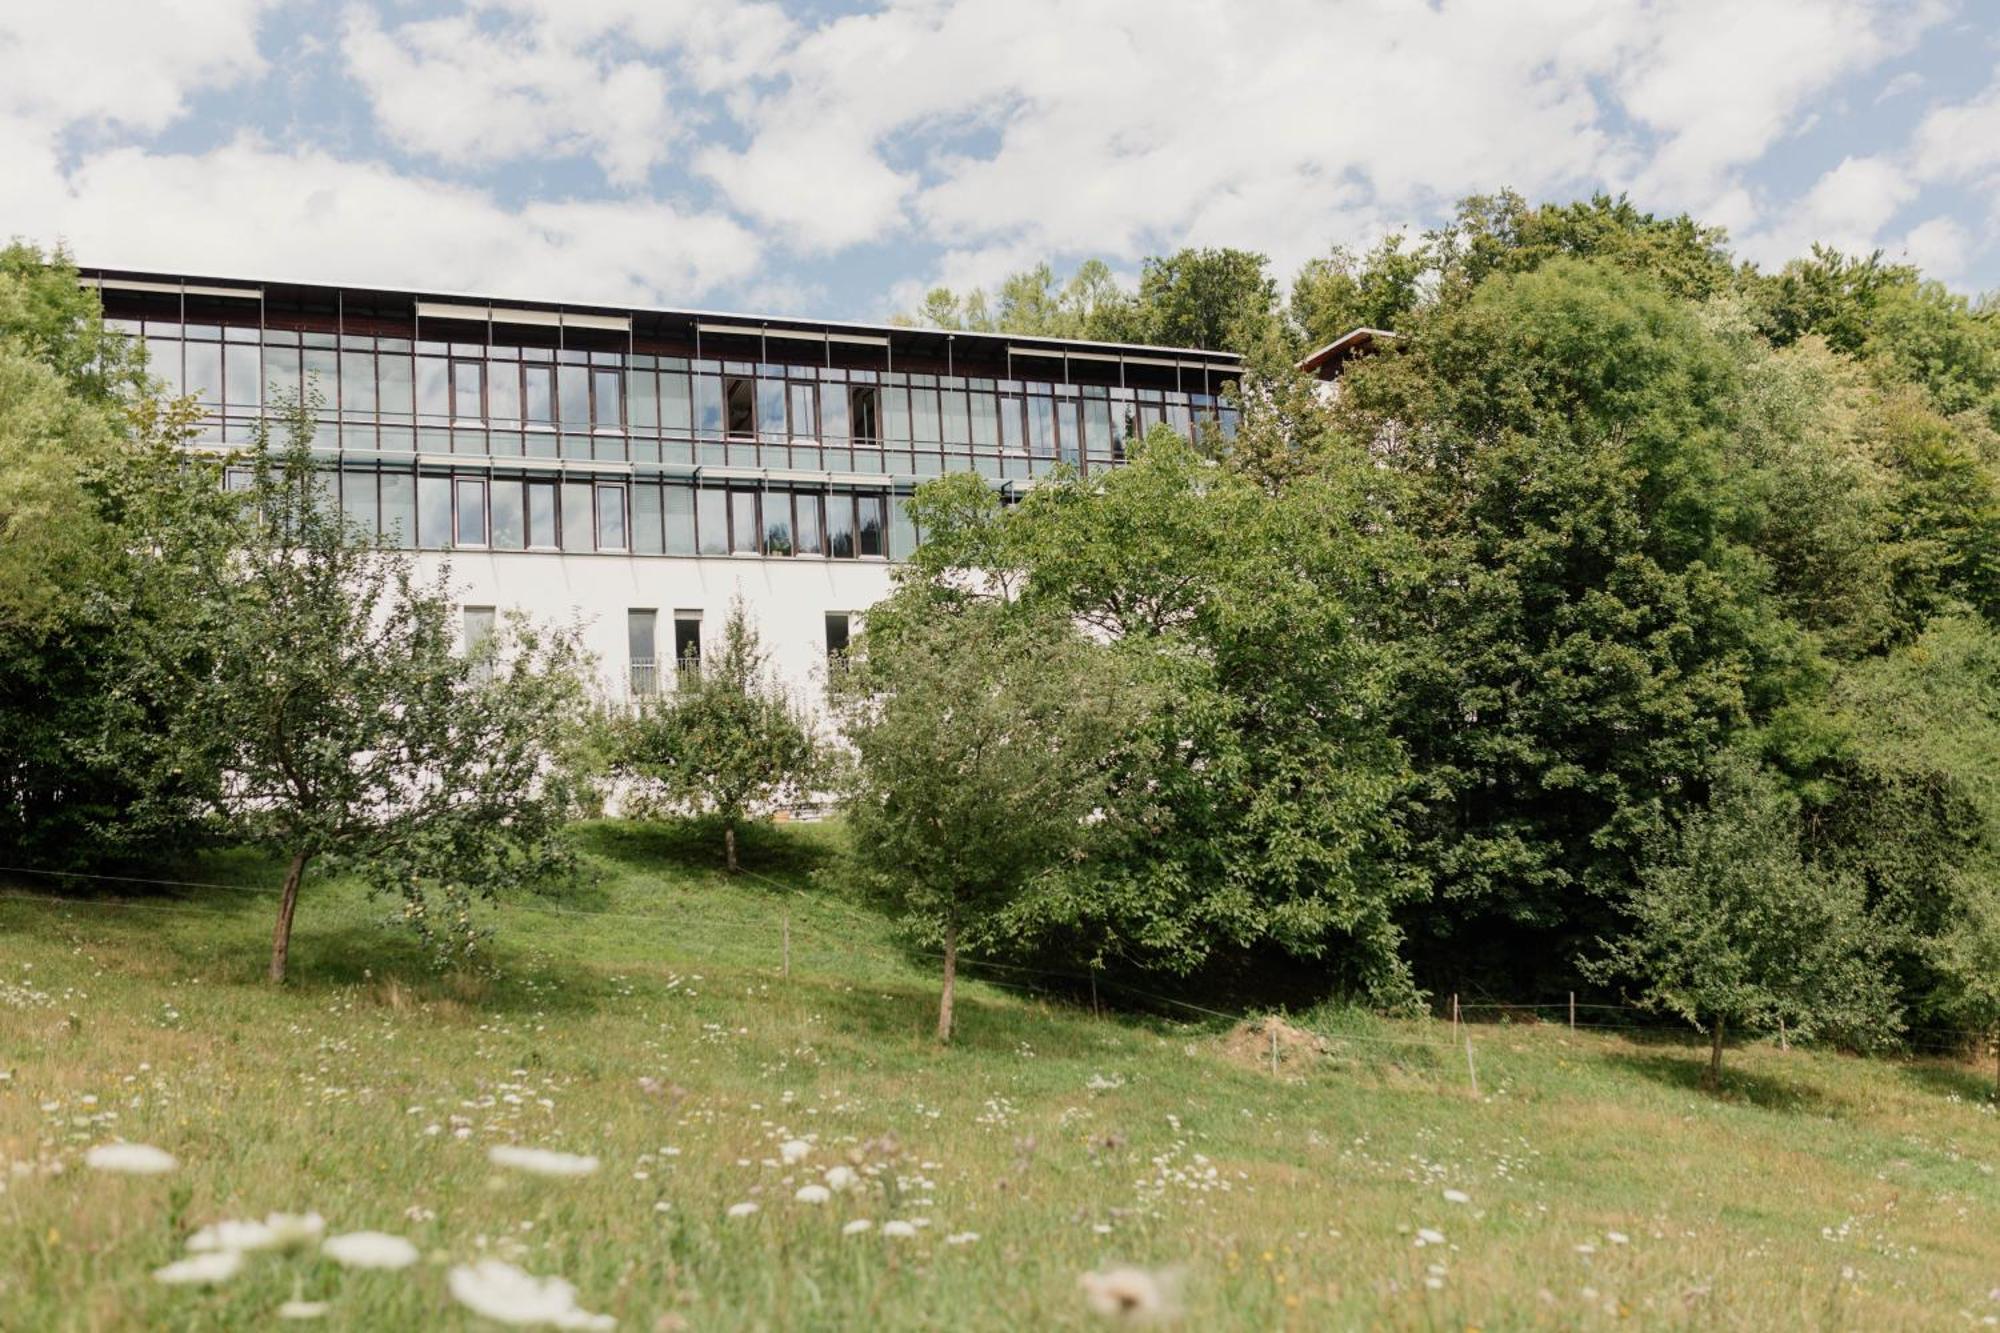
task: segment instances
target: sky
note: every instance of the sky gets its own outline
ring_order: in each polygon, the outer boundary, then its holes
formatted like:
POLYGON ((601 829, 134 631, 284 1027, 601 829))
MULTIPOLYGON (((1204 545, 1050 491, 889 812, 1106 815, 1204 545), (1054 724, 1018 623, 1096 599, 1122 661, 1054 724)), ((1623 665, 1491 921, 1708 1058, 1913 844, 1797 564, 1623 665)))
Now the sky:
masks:
POLYGON ((1437 224, 1462 195, 1511 187, 1538 201, 1621 191, 1643 208, 1724 225, 1740 254, 1773 268, 1816 242, 1908 259, 1968 295, 2000 285, 2000 0, 789 0, 376 0, 20 0, 0 5, 0 235, 67 247, 79 264, 871 321, 910 307, 930 285, 983 286, 1045 258, 1061 272, 1097 256, 1122 274, 1183 245, 1231 245, 1265 252, 1283 281, 1312 256, 1437 224))

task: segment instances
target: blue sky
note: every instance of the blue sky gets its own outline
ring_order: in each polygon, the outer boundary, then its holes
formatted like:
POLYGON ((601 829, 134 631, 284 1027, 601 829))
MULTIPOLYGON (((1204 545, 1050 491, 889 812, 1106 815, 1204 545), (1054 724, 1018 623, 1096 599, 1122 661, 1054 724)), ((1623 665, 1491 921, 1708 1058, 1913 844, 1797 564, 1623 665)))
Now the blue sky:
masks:
POLYGON ((1968 294, 2000 286, 2000 5, 1943 0, 911 0, 894 3, 724 3, 720 0, 208 0, 188 5, 67 0, 0 10, 0 232, 68 246, 82 263, 868 319, 909 306, 929 284, 984 285, 1044 257, 1063 269, 1094 255, 1129 274, 1143 256, 1190 244, 1235 244, 1269 253, 1281 278, 1334 244, 1362 248, 1387 231, 1435 224, 1462 194, 1511 186, 1537 199, 1622 190, 1643 206, 1723 224, 1745 256, 1773 266, 1815 241, 1906 256, 1968 294))

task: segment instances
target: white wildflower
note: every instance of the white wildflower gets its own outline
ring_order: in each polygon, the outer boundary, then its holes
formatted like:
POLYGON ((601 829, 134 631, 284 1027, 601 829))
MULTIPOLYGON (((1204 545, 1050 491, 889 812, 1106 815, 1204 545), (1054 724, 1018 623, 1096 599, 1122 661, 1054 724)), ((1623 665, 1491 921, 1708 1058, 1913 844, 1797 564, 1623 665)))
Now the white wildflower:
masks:
POLYGON ((729 1218, 739 1218, 751 1216, 759 1211, 759 1204, 747 1201, 734 1204, 729 1207, 726 1214, 729 1218))
POLYGON ((1079 1280, 1090 1309, 1101 1316, 1134 1322, 1169 1319, 1173 1313, 1173 1283, 1170 1275, 1128 1267, 1121 1267, 1099 1272, 1083 1273, 1079 1280))
POLYGON ((118 1173, 146 1175, 162 1174, 173 1170, 179 1164, 173 1156, 161 1149, 147 1145, 130 1143, 113 1143, 93 1147, 85 1153, 85 1164, 94 1169, 118 1173))
POLYGON ((1455 1189, 1446 1189, 1441 1193, 1445 1202, 1456 1204, 1466 1204, 1470 1203, 1470 1197, 1466 1192, 1455 1189))
POLYGON ((902 1220, 891 1220, 883 1225, 881 1229, 883 1236, 891 1238, 914 1238, 917 1234, 917 1229, 912 1223, 902 1220))
POLYGON ((269 1234, 271 1247, 280 1250, 299 1249, 319 1241, 325 1231, 325 1220, 319 1213, 291 1214, 274 1212, 268 1214, 263 1224, 269 1234))
POLYGON ((590 1313, 576 1306, 576 1287, 557 1277, 537 1277, 500 1260, 488 1259, 471 1266, 454 1266, 448 1273, 448 1288, 455 1299, 476 1313, 500 1323, 525 1326, 546 1325, 564 1329, 610 1329, 616 1325, 611 1315, 590 1313))
POLYGON ((842 1236, 853 1236, 865 1233, 874 1227, 872 1221, 865 1218, 857 1218, 846 1223, 842 1228, 842 1236))
POLYGON ((185 1246, 191 1253, 244 1252, 272 1248, 275 1243, 272 1233, 264 1223, 253 1221, 223 1220, 202 1228, 188 1238, 185 1246))
POLYGON ((825 1174, 825 1183, 828 1188, 836 1192, 844 1192, 859 1183, 859 1177, 853 1168, 845 1165, 837 1165, 828 1169, 825 1174))
POLYGON ((1441 1245, 1446 1243, 1446 1238, 1442 1232, 1432 1228, 1420 1228, 1416 1234, 1416 1243, 1419 1247, 1427 1245, 1441 1245))
POLYGON ((363 1231, 329 1237, 322 1244, 320 1252, 346 1267, 368 1269, 399 1269, 415 1263, 419 1253, 412 1243, 400 1237, 373 1231, 363 1231))
POLYGON ((979 1233, 971 1231, 964 1231, 948 1235, 945 1239, 946 1244, 954 1246, 960 1246, 977 1242, 980 1238, 979 1233))
POLYGON ((780 1153, 782 1161, 785 1165, 794 1165, 803 1161, 811 1153, 811 1145, 803 1140, 793 1139, 780 1144, 780 1153))
POLYGON ((1610 1231, 1605 1234, 1609 1242, 1614 1245, 1624 1245, 1629 1244, 1629 1236, 1624 1233, 1616 1231, 1610 1231))
POLYGON ((827 1186, 819 1184, 807 1184, 797 1190, 794 1197, 797 1202, 814 1205, 823 1204, 830 1200, 831 1192, 827 1186))
POLYGON ((285 1302, 279 1306, 276 1313, 280 1319, 300 1321, 321 1318, 330 1310, 330 1303, 322 1301, 308 1301, 296 1299, 285 1302))
POLYGON ((489 1149, 488 1158, 493 1165, 521 1170, 533 1174, 550 1177, 579 1177, 594 1173, 598 1168, 598 1159, 593 1156, 583 1156, 545 1149, 510 1145, 496 1145, 489 1149))
POLYGON ((154 1271, 153 1278, 162 1283, 182 1285, 204 1285, 222 1282, 236 1275, 242 1268, 244 1261, 242 1253, 234 1251, 217 1251, 174 1262, 154 1271))

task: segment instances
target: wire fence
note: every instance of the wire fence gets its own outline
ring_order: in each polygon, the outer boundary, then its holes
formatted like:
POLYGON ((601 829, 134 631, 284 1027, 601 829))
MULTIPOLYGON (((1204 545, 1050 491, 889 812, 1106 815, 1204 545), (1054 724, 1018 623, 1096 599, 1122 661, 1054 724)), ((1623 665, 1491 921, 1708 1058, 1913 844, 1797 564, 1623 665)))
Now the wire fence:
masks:
MULTIPOLYGON (((1463 1000, 1457 994, 1436 997, 1436 1008, 1426 1016, 1427 1026, 1449 1029, 1448 1037, 1316 1030, 1311 1035, 1325 1042, 1466 1051, 1472 1069, 1471 1030, 1526 1025, 1658 1039, 1681 1034, 1669 1017, 1641 1003, 1578 999, 1573 995, 1558 1001, 1463 1000), (1578 1015, 1642 1015, 1647 1021, 1614 1022, 1578 1015), (1473 1015, 1495 1016, 1479 1022, 1473 1015)), ((1239 1024, 1275 1016, 1270 1007, 1223 1009, 1141 987, 1101 973, 1011 963, 959 953, 955 965, 989 985, 1045 999, 1066 998, 1080 1002, 1086 987, 1092 1012, 1101 1011, 1100 993, 1126 997, 1142 1006, 1192 1015, 1199 1020, 1239 1024)), ((281 888, 211 880, 179 879, 0 865, 0 875, 178 890, 197 890, 276 898, 281 888)), ((59 896, 0 885, 0 901, 116 909, 155 913, 233 916, 229 910, 185 899, 158 900, 102 896, 59 896)), ((701 909, 711 923, 775 933, 779 938, 779 972, 789 977, 795 924, 788 906, 783 906, 775 923, 768 914, 720 913, 712 902, 701 909)), ((568 918, 664 925, 672 919, 667 914, 583 908, 533 900, 508 899, 505 908, 568 918)), ((824 945, 846 957, 863 956, 892 967, 919 961, 942 965, 943 954, 914 948, 891 952, 844 939, 824 945)), ((1934 1039, 1930 1052, 1965 1051, 1984 1040, 1983 1034, 1949 1027, 1904 1026, 1901 1035, 1934 1039)), ((839 899, 816 893, 809 898, 817 910, 831 909, 859 923, 879 928, 882 919, 839 899)), ((787 903, 805 896, 797 886, 755 871, 739 868, 734 877, 762 884, 783 894, 787 903)), ((1776 1035, 1783 1046, 1789 1044, 1783 1029, 1776 1035)))

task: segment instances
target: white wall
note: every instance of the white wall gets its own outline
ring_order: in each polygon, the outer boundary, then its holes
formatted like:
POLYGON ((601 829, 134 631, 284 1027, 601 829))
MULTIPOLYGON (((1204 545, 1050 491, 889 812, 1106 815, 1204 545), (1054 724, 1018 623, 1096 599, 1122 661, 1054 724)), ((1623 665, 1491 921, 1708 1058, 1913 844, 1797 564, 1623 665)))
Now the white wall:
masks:
POLYGON ((657 654, 664 675, 673 655, 673 621, 676 610, 700 610, 703 618, 704 656, 711 655, 734 596, 740 592, 777 674, 803 699, 819 707, 825 679, 825 613, 862 611, 889 592, 891 567, 886 561, 740 556, 689 558, 535 552, 492 553, 460 550, 450 554, 418 552, 418 568, 428 577, 446 563, 459 604, 524 610, 545 624, 580 620, 585 645, 597 658, 603 691, 612 699, 626 698, 628 670, 627 611, 635 608, 658 611, 657 654))

